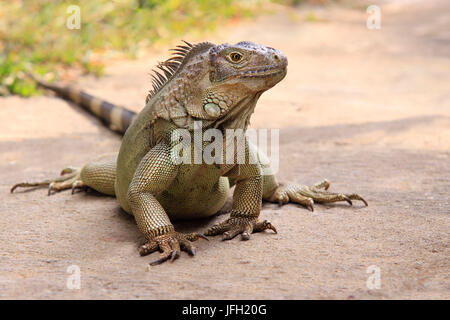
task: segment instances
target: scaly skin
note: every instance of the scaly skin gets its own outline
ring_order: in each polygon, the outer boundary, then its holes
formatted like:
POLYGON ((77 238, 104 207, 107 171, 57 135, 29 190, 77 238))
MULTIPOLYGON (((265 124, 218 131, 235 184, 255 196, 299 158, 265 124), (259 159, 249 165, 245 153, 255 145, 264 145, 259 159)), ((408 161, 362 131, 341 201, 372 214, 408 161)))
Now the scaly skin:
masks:
MULTIPOLYGON (((148 241, 139 251, 142 256, 158 250, 163 254, 152 265, 179 258, 181 249, 194 256, 195 249, 190 242, 205 237, 199 233, 182 234, 175 231, 170 220, 199 218, 213 215, 224 205, 229 193, 230 186, 236 185, 230 217, 207 230, 205 234, 211 236, 222 234, 224 240, 232 239, 240 233, 243 240, 248 240, 251 233, 272 229, 276 233, 275 227, 268 221, 259 221, 262 200, 284 204, 290 202, 299 203, 313 210, 313 203, 360 200, 367 204, 361 197, 355 194, 338 194, 328 192, 328 180, 309 187, 292 184, 279 184, 273 174, 261 174, 271 169, 260 161, 253 163, 247 160, 251 157, 265 158, 252 145, 245 141, 246 162, 238 164, 175 164, 170 155, 176 145, 171 140, 174 132, 181 128, 188 129, 190 135, 194 135, 194 121, 201 121, 203 129, 216 128, 223 132, 227 129, 246 129, 258 99, 263 92, 271 88, 285 77, 288 60, 280 51, 248 42, 241 42, 235 45, 203 43, 193 45, 186 43, 178 46, 173 57, 157 66, 162 73, 156 72, 153 78, 154 85, 146 100, 146 107, 138 114, 93 97, 74 88, 55 86, 36 79, 44 87, 52 90, 67 99, 75 101, 124 135, 119 154, 105 157, 87 164, 80 170, 68 167, 62 171, 63 177, 34 183, 19 183, 12 188, 42 185, 49 186, 49 192, 88 187, 105 194, 115 196, 124 210, 134 216, 138 227, 148 241)), ((224 143, 224 155, 228 146, 224 143)))

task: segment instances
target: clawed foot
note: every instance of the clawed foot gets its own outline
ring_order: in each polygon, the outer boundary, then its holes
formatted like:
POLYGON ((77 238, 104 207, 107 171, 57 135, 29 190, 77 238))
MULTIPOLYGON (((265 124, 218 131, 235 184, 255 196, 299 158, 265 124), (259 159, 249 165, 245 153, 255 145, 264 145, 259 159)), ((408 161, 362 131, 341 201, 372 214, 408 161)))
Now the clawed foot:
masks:
POLYGON ((158 236, 148 242, 140 247, 139 250, 140 255, 143 256, 150 254, 158 250, 161 252, 161 257, 157 260, 150 263, 151 266, 157 265, 162 263, 168 260, 173 261, 180 257, 181 250, 186 251, 189 255, 194 256, 195 254, 195 247, 190 243, 201 238, 208 240, 205 236, 201 234, 195 233, 184 234, 173 231, 169 233, 158 236))
POLYGON ((328 203, 341 201, 345 201, 352 205, 352 200, 361 200, 367 207, 368 204, 362 197, 357 194, 350 194, 336 193, 325 191, 329 188, 330 184, 326 179, 310 187, 306 186, 293 184, 280 185, 268 200, 272 202, 277 202, 281 205, 291 202, 298 203, 305 206, 312 211, 314 211, 313 203, 328 203))
POLYGON ((229 240, 234 238, 239 234, 241 234, 241 240, 250 240, 250 233, 261 232, 267 229, 273 230, 276 234, 277 232, 276 228, 267 220, 261 221, 257 221, 257 219, 253 218, 230 217, 230 218, 224 221, 213 226, 206 231, 205 235, 209 236, 213 236, 223 234, 222 240, 229 240))
POLYGON ((52 195, 52 192, 57 192, 68 189, 72 189, 72 194, 74 194, 76 189, 86 190, 88 187, 84 185, 80 177, 80 170, 76 168, 70 167, 66 167, 61 172, 61 177, 46 180, 38 182, 29 182, 19 183, 13 186, 10 190, 12 194, 16 188, 21 187, 25 188, 29 187, 48 186, 48 195, 52 195))

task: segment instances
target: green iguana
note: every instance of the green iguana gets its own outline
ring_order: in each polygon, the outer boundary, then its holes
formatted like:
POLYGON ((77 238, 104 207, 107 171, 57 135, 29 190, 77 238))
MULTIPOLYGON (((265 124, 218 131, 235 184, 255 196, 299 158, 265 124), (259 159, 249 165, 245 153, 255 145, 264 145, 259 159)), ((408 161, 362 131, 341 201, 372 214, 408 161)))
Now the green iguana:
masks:
MULTIPOLYGON (((12 193, 17 187, 48 186, 49 192, 88 187, 107 195, 115 196, 124 210, 134 216, 138 227, 148 242, 140 247, 139 251, 142 256, 159 250, 162 256, 151 265, 178 258, 182 249, 194 256, 195 249, 191 242, 201 238, 222 234, 225 241, 241 234, 242 240, 248 240, 251 233, 270 229, 277 232, 275 227, 267 220, 258 220, 263 200, 283 204, 293 201, 313 210, 313 202, 323 203, 346 201, 352 205, 352 199, 360 200, 367 204, 358 194, 328 193, 329 182, 325 180, 311 187, 293 184, 279 184, 273 174, 261 174, 270 167, 262 161, 233 164, 206 164, 174 163, 172 156, 173 149, 179 144, 172 139, 177 129, 184 128, 193 136, 195 122, 201 121, 203 129, 215 128, 223 132, 227 129, 247 129, 250 117, 261 94, 275 85, 285 77, 287 70, 287 58, 278 50, 249 42, 217 45, 205 42, 194 45, 185 42, 175 48, 173 56, 156 67, 161 71, 153 74, 153 88, 147 96, 145 108, 138 114, 91 96, 77 89, 50 84, 37 80, 40 85, 80 105, 124 134, 119 153, 113 157, 105 157, 87 164, 81 170, 71 167, 63 169, 61 177, 40 182, 17 184, 11 189, 12 193), (230 217, 208 229, 204 235, 197 233, 183 234, 174 230, 171 220, 209 217, 222 208, 233 184, 235 188, 230 217)), ((256 156, 258 160, 265 158, 251 144, 245 141, 245 157, 256 156)))

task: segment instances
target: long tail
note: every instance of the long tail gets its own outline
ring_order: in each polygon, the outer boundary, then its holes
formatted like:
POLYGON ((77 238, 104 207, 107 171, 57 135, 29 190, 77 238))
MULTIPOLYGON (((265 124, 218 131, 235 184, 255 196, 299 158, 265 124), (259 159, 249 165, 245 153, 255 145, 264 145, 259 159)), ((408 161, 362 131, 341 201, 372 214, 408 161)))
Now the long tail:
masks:
POLYGON ((122 134, 124 134, 136 116, 136 113, 121 106, 115 105, 109 102, 90 95, 87 93, 75 87, 69 86, 60 86, 49 83, 31 74, 28 74, 39 86, 52 91, 64 99, 75 103, 95 116, 103 121, 109 128, 122 134))

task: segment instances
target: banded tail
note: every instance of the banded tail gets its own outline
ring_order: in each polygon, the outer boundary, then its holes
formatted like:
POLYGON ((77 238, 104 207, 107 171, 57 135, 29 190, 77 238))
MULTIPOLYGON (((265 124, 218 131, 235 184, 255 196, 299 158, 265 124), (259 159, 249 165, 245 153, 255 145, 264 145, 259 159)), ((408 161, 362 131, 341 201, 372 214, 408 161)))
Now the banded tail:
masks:
POLYGON ((136 116, 136 113, 121 106, 115 105, 109 102, 90 95, 87 93, 77 88, 70 86, 61 86, 52 84, 37 78, 30 74, 29 75, 39 86, 52 91, 64 99, 75 103, 95 116, 103 121, 109 128, 122 134, 124 134, 136 116))

